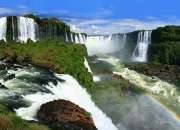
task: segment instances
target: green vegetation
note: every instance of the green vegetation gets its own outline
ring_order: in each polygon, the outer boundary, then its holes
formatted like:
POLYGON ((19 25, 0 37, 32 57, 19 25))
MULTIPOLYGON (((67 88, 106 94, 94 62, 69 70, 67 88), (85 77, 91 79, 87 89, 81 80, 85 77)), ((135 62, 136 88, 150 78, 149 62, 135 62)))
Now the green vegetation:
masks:
POLYGON ((180 26, 165 26, 167 27, 162 27, 158 28, 152 32, 152 44, 150 45, 148 53, 149 61, 155 63, 167 64, 180 65, 180 26))
POLYGON ((86 112, 85 115, 87 118, 91 118, 92 116, 90 112, 86 112))
POLYGON ((10 111, 7 111, 9 110, 5 107, 1 105, 0 106, 0 130, 49 130, 49 128, 43 125, 36 123, 30 123, 26 121, 23 120, 15 115, 16 114, 10 111))
POLYGON ((149 47, 148 55, 149 59, 150 62, 159 63, 166 64, 170 64, 179 65, 180 67, 180 42, 175 42, 177 43, 168 42, 170 43, 163 43, 155 44, 151 44, 149 47))
POLYGON ((152 35, 152 43, 160 43, 171 42, 175 42, 180 41, 180 26, 167 26, 165 27, 161 27, 155 30, 153 30, 152 35))
POLYGON ((29 63, 38 66, 50 69, 58 73, 63 74, 69 74, 78 80, 80 84, 87 88, 88 92, 93 93, 93 89, 94 87, 92 75, 90 74, 84 64, 84 59, 87 55, 87 51, 84 45, 76 44, 69 44, 64 42, 54 41, 40 41, 42 42, 34 43, 21 44, 15 43, 1 44, 0 47, 0 59, 2 60, 6 60, 7 62, 23 64, 29 63))
MULTIPOLYGON (((38 27, 36 31, 37 34, 39 39, 42 40, 58 40, 62 41, 63 39, 65 42, 66 38, 66 33, 68 37, 69 40, 70 38, 70 27, 66 24, 58 19, 54 18, 44 18, 42 19, 32 14, 28 14, 23 17, 26 17, 31 18, 35 20, 35 21, 38 25, 38 27)), ((16 16, 8 16, 7 19, 7 31, 6 35, 7 41, 16 41, 18 37, 18 17, 16 16)))

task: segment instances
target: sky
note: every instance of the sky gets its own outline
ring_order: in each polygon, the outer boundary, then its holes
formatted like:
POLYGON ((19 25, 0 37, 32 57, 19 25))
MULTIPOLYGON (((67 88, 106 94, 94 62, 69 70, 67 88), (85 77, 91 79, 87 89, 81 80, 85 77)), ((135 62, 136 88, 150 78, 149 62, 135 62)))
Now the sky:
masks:
POLYGON ((180 0, 0 0, 0 16, 15 15, 20 15, 29 13, 33 13, 40 16, 47 17, 57 17, 65 22, 70 25, 73 31, 78 31, 85 32, 89 34, 104 34, 119 33, 130 32, 136 30, 149 29, 147 30, 156 28, 160 26, 171 25, 180 25, 180 0))

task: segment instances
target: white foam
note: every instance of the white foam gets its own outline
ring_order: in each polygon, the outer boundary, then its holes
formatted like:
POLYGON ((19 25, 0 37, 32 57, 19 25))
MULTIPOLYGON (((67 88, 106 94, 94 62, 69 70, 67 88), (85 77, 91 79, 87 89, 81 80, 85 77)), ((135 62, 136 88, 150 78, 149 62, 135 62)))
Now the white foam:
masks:
POLYGON ((40 93, 39 91, 38 93, 25 96, 24 95, 24 99, 31 102, 33 104, 29 107, 25 108, 21 108, 16 110, 17 114, 18 115, 24 119, 29 120, 35 120, 35 118, 34 118, 41 105, 50 101, 52 101, 58 99, 63 99, 68 100, 78 105, 86 110, 92 114, 92 117, 98 130, 118 130, 112 122, 111 119, 106 116, 94 103, 91 98, 91 96, 87 93, 85 89, 79 85, 79 84, 75 79, 68 75, 60 75, 56 74, 56 76, 60 78, 65 80, 67 82, 60 83, 62 82, 58 82, 58 85, 56 86, 51 83, 48 84, 50 85, 44 86, 52 92, 52 94, 40 93))

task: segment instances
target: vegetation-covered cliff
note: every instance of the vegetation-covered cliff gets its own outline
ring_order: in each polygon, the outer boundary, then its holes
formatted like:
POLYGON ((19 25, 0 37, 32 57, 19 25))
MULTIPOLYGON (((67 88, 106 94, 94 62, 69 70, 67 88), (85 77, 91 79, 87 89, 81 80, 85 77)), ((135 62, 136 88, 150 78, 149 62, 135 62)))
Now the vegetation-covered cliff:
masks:
POLYGON ((152 35, 152 43, 149 47, 148 55, 150 63, 151 62, 153 62, 165 64, 171 64, 180 65, 180 27, 178 26, 168 26, 164 27, 161 27, 155 30, 153 30, 152 35))

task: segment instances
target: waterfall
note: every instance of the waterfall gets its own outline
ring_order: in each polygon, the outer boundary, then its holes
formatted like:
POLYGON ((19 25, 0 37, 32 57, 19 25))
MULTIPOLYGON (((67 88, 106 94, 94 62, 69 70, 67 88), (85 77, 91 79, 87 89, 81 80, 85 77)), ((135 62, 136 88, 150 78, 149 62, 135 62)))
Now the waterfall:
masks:
POLYGON ((79 36, 80 42, 81 44, 85 44, 85 38, 84 34, 81 34, 80 32, 79 36))
POLYGON ((151 44, 151 35, 152 31, 142 31, 138 33, 137 45, 133 53, 132 58, 133 61, 144 62, 148 61, 147 60, 147 53, 149 44, 151 44))
POLYGON ((72 32, 71 33, 71 42, 74 42, 74 38, 72 32))
POLYGON ((75 34, 75 43, 81 43, 79 41, 78 34, 75 34))
POLYGON ((86 38, 85 34, 80 33, 76 33, 73 35, 72 31, 71 34, 71 42, 78 44, 85 44, 86 42, 86 38))
POLYGON ((6 41, 6 37, 7 23, 7 18, 6 17, 2 17, 1 19, 0 17, 0 40, 2 40, 6 41))
POLYGON ((93 73, 86 58, 84 56, 84 63, 85 67, 89 70, 87 71, 92 74, 93 73))
POLYGON ((35 21, 34 20, 34 19, 22 17, 18 17, 18 30, 19 28, 18 34, 19 32, 18 36, 18 40, 21 42, 25 42, 26 43, 28 39, 30 39, 35 42, 37 41, 36 35, 36 31, 37 25, 35 21))
POLYGON ((102 54, 108 53, 112 53, 117 52, 122 50, 120 49, 123 49, 126 43, 126 36, 127 38, 126 34, 112 34, 114 35, 102 36, 88 36, 86 42, 86 44, 85 44, 87 48, 89 55, 102 54))
POLYGON ((64 74, 57 74, 47 70, 33 67, 34 66, 19 66, 19 67, 7 69, 8 70, 0 70, 0 85, 2 85, 7 89, 0 88, 0 101, 2 98, 4 102, 8 103, 12 103, 12 101, 16 101, 17 103, 16 104, 20 103, 20 101, 24 101, 28 102, 29 106, 27 107, 21 106, 15 109, 17 115, 27 120, 37 120, 36 118, 36 114, 39 109, 41 105, 54 100, 63 99, 68 100, 74 103, 83 108, 87 111, 91 113, 93 119, 96 127, 100 130, 117 130, 116 126, 112 123, 111 119, 106 116, 95 104, 86 90, 86 89, 81 86, 72 76, 64 74), (9 75, 14 75, 14 78, 11 78, 7 80, 3 79, 9 75), (8 100, 4 100, 4 99, 8 99, 8 100))
POLYGON ((123 49, 126 43, 127 34, 123 33, 125 34, 113 34, 112 37, 111 41, 114 46, 118 47, 119 50, 123 49))
POLYGON ((12 27, 13 39, 13 40, 17 39, 15 37, 15 27, 14 18, 12 16, 12 27))
POLYGON ((66 42, 69 42, 68 35, 67 36, 67 31, 65 29, 65 34, 66 42))

